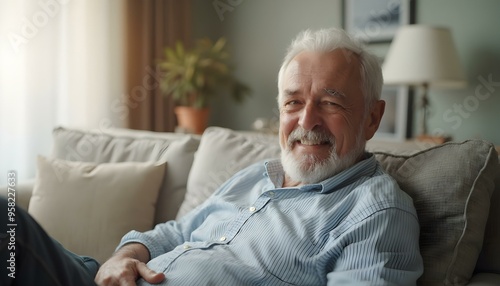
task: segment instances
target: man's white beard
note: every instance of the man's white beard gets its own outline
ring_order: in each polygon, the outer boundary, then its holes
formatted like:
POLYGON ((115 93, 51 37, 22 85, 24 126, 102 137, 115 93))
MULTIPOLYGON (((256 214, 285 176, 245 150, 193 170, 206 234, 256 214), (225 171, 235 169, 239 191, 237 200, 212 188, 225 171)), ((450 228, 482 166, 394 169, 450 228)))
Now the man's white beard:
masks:
POLYGON ((324 131, 307 131, 300 127, 292 131, 281 153, 281 162, 286 175, 295 182, 299 182, 303 184, 309 184, 318 183, 354 165, 364 152, 365 146, 365 142, 362 138, 362 130, 357 134, 354 148, 346 154, 341 157, 337 154, 335 138, 330 134, 324 131), (312 154, 307 154, 297 159, 292 152, 292 147, 297 141, 302 139, 318 142, 328 142, 332 145, 329 156, 323 160, 312 154))

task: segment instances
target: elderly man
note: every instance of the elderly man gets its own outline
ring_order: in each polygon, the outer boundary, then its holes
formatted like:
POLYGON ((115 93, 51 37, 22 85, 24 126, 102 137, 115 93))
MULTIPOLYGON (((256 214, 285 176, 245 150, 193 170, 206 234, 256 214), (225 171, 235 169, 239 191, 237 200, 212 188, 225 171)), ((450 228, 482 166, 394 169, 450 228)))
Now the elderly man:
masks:
POLYGON ((178 221, 170 221, 156 226, 153 230, 142 233, 132 231, 124 236, 114 255, 101 266, 94 281, 100 285, 272 285, 415 285, 423 269, 418 243, 419 233, 418 219, 412 201, 382 169, 372 154, 365 152, 365 144, 376 132, 384 111, 385 103, 380 100, 382 81, 381 70, 377 60, 341 30, 304 31, 292 43, 281 67, 278 78, 280 121, 279 139, 282 151, 281 159, 255 164, 239 172, 219 188, 208 200, 178 221))
POLYGON ((172 221, 159 225, 153 230, 145 233, 131 232, 124 237, 115 255, 102 266, 95 281, 103 285, 135 280, 140 277, 139 285, 162 282, 168 285, 361 285, 413 285, 423 270, 418 244, 419 230, 418 219, 411 200, 383 170, 372 155, 364 151, 366 141, 372 137, 378 128, 386 104, 380 100, 382 81, 381 69, 376 58, 367 53, 341 30, 332 29, 301 33, 292 44, 280 70, 278 82, 279 94, 281 159, 254 165, 240 172, 218 189, 215 194, 202 205, 177 222, 172 221))

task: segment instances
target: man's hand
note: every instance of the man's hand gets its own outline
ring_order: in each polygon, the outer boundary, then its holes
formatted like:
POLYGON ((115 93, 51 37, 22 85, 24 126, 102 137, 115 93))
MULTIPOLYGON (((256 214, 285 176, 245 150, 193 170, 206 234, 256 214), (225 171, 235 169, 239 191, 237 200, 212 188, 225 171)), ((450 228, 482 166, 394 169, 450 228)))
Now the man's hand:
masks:
POLYGON ((164 274, 155 272, 147 267, 145 263, 149 258, 149 253, 143 245, 139 244, 131 244, 125 246, 114 254, 112 257, 101 266, 95 278, 96 284, 101 286, 118 285, 136 285, 136 280, 141 277, 150 284, 156 284, 162 282, 165 278, 164 274))

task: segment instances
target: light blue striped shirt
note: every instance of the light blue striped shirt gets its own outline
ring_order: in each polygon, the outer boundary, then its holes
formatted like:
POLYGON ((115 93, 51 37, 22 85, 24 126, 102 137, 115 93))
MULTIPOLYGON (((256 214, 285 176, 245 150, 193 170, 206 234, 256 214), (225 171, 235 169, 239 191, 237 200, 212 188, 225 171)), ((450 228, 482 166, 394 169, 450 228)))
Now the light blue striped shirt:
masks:
MULTIPOLYGON (((424 269, 418 247, 419 227, 417 216, 410 197, 399 189, 395 181, 385 173, 372 154, 367 154, 368 158, 341 173, 318 184, 282 189, 283 171, 278 160, 253 165, 239 172, 226 182, 205 202, 178 221, 170 221, 156 226, 154 230, 143 233, 132 231, 125 235, 119 247, 129 242, 139 242, 147 247, 152 257, 147 266, 156 271, 165 273, 166 279, 161 285, 384 285, 414 285, 424 269)), ((148 285, 140 280, 137 285, 148 285)))

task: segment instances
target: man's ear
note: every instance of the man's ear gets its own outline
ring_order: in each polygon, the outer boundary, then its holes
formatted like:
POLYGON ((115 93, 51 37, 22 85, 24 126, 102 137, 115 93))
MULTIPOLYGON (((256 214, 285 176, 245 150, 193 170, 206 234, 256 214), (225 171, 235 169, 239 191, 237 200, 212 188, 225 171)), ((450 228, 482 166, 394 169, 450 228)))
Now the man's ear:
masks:
POLYGON ((364 127, 365 125, 365 140, 368 140, 372 138, 379 127, 381 120, 385 110, 385 101, 383 100, 379 100, 373 104, 373 106, 370 111, 370 114, 366 117, 364 127))

